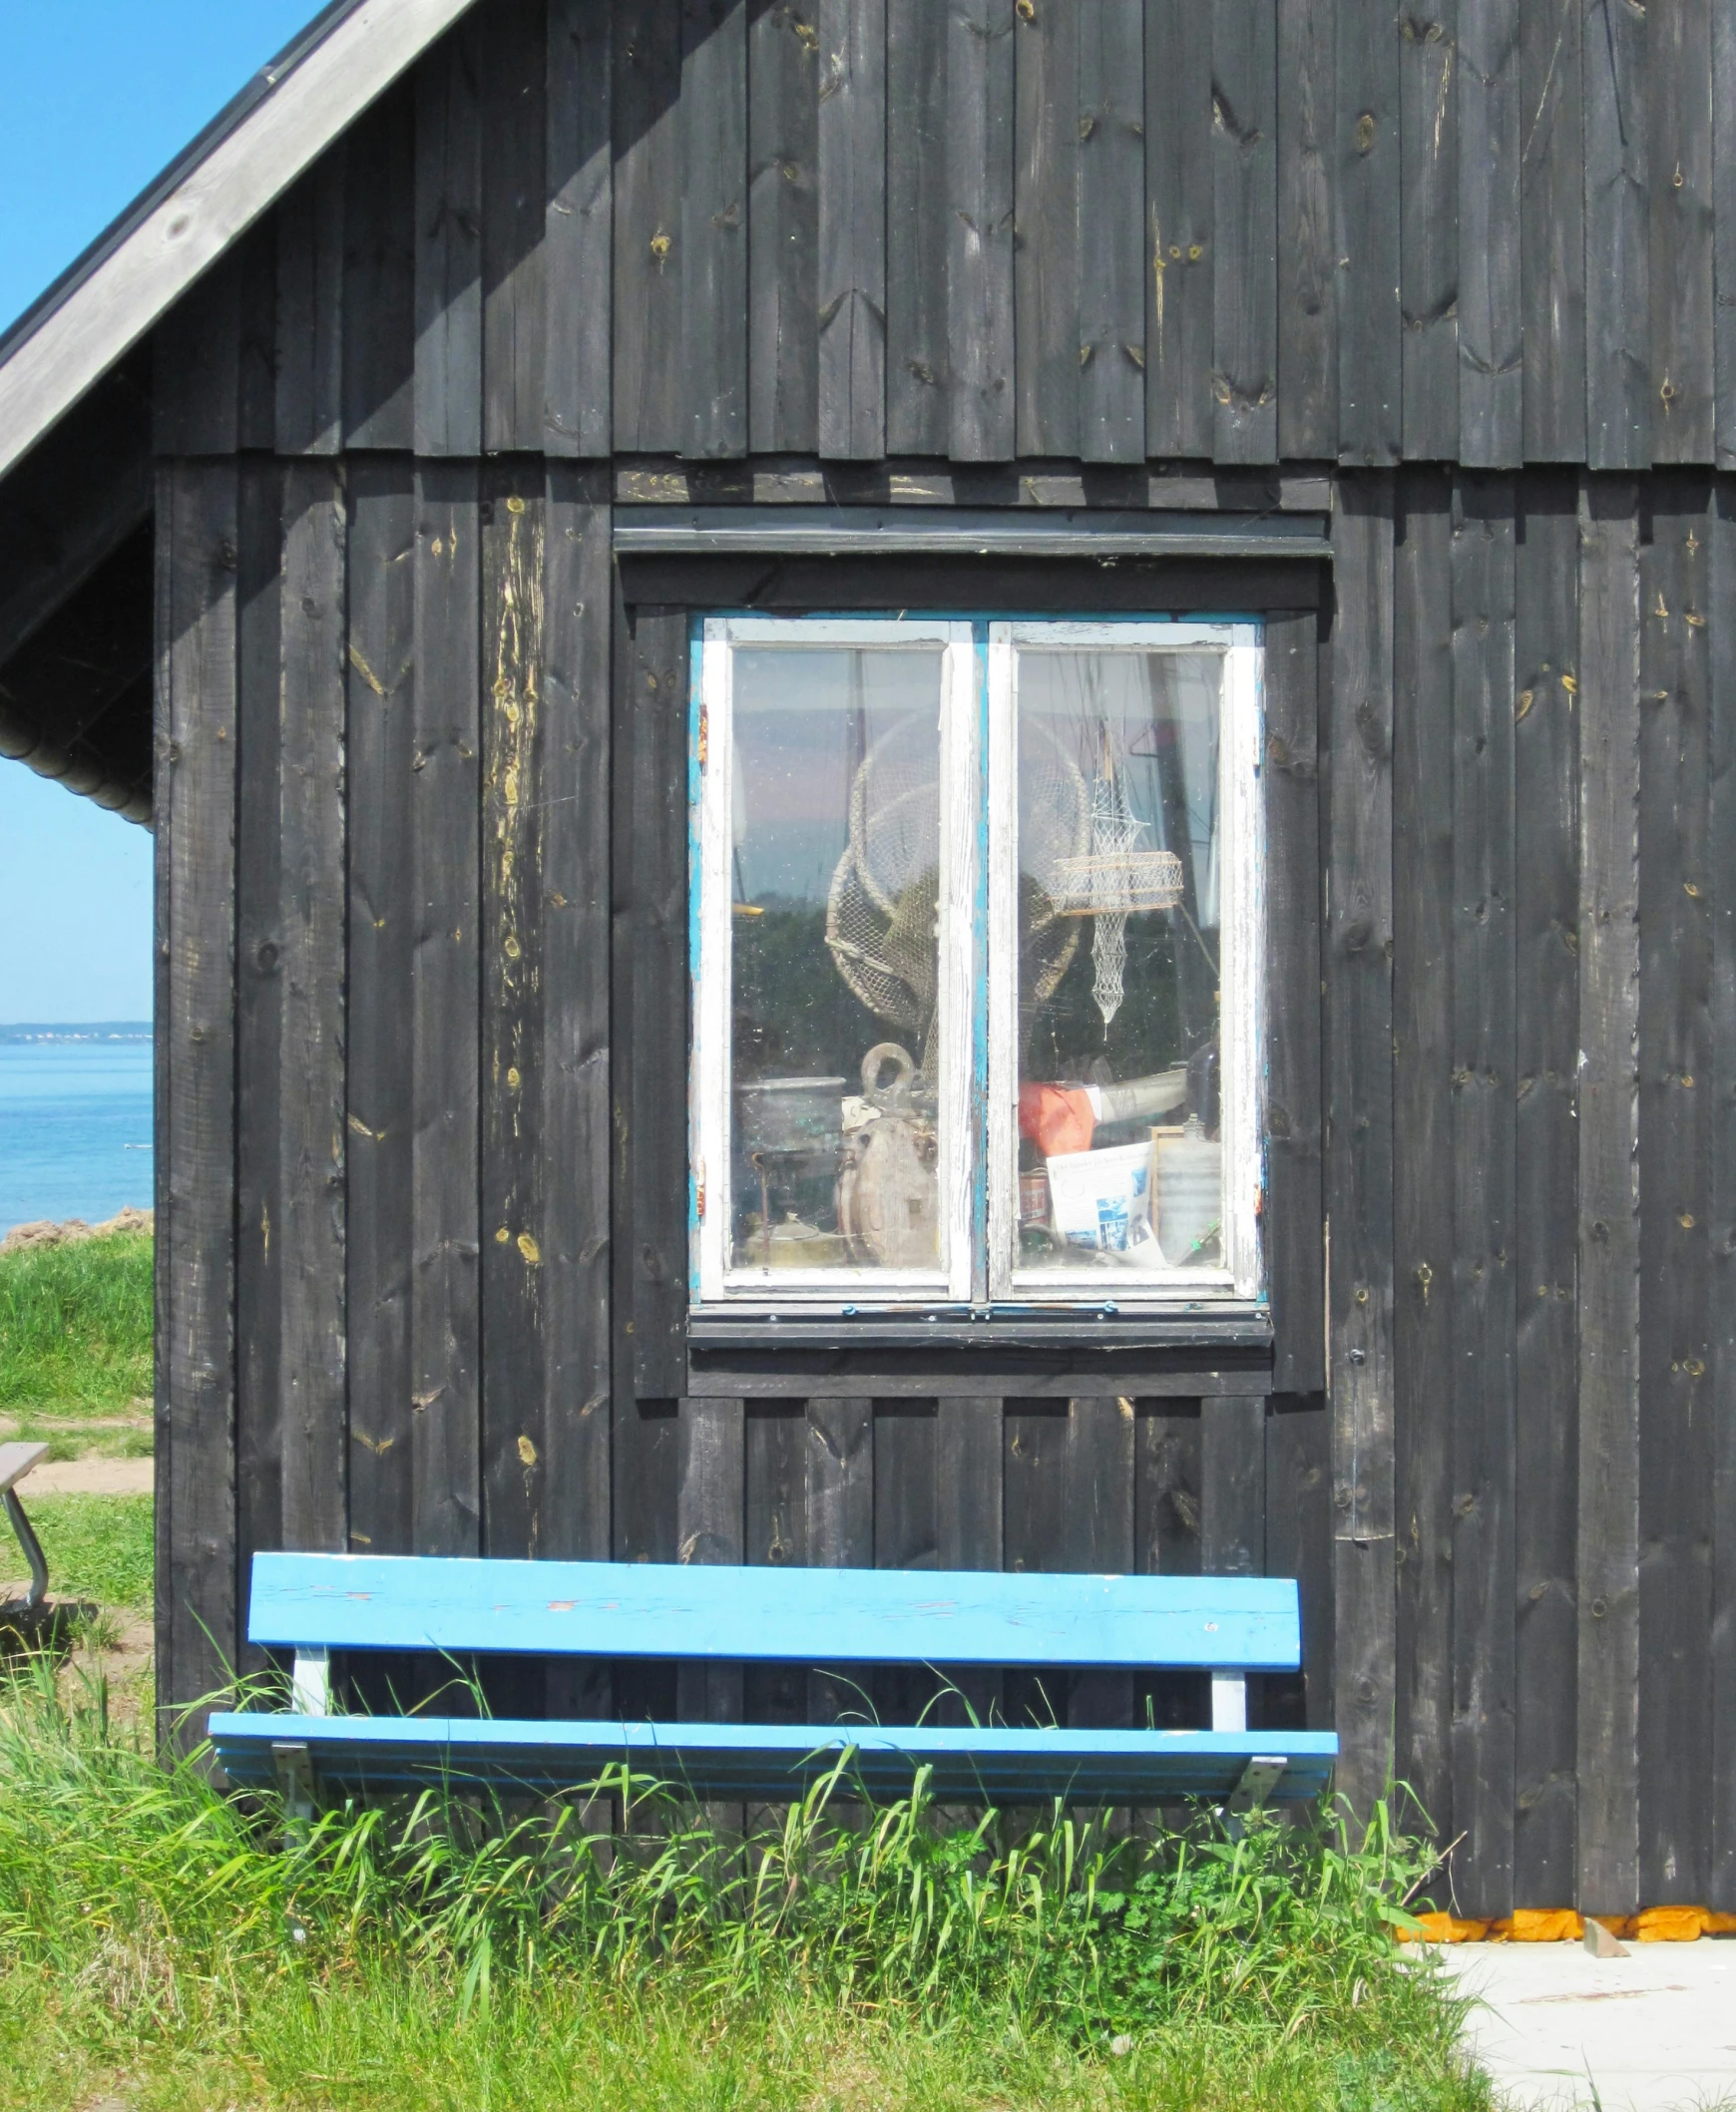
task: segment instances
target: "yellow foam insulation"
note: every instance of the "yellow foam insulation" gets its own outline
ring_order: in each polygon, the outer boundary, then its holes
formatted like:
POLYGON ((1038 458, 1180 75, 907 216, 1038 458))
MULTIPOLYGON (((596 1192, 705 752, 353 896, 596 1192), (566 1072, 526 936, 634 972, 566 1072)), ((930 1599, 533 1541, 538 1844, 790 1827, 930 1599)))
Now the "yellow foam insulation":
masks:
MULTIPOLYGON (((1572 1909, 1519 1909, 1511 1916, 1498 1919, 1461 1918, 1445 1911, 1419 1914, 1420 1933, 1401 1929, 1399 1939, 1451 1943, 1476 1942, 1553 1942, 1581 1940, 1585 1919, 1572 1909)), ((1701 1905, 1667 1905, 1648 1908, 1632 1916, 1595 1916, 1618 1939, 1642 1942, 1676 1942, 1697 1940, 1702 1935, 1736 1935, 1736 1914, 1716 1913, 1701 1905)))

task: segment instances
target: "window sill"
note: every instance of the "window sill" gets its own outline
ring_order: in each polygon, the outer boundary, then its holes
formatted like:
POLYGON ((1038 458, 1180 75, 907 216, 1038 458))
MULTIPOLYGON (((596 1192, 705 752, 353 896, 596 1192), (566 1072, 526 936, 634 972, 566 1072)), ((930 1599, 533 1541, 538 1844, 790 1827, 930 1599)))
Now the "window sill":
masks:
POLYGON ((1271 1388, 1274 1336, 1265 1306, 1202 1302, 1190 1309, 1000 1313, 987 1309, 936 1308, 933 1317, 898 1312, 847 1319, 837 1313, 691 1311, 687 1320, 688 1390, 693 1396, 948 1395, 1070 1396, 1111 1393, 1136 1397, 1267 1393, 1271 1388))

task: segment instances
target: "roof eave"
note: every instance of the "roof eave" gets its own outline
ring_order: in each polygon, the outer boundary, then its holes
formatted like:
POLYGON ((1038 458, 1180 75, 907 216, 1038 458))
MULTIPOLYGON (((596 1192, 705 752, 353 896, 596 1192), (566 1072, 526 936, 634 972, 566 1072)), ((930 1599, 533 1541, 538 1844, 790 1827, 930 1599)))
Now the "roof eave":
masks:
POLYGON ((164 313, 436 39, 474 4, 474 0, 338 0, 236 99, 0 340, 0 477, 4 475, 164 313))

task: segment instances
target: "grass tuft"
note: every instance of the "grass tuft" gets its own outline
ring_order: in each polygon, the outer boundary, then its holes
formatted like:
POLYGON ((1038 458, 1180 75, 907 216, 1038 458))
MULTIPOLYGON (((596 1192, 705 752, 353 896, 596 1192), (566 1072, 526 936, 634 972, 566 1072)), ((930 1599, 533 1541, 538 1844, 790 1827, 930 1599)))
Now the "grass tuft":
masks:
MULTIPOLYGON (((28 1481, 19 1489, 48 1563, 51 1594, 58 1599, 94 1599, 106 1607, 147 1610, 152 1602, 154 1573, 153 1498, 148 1494, 100 1495, 77 1494, 32 1495, 28 1481)), ((23 1572, 23 1560, 4 1521, 0 1518, 0 1577, 23 1572)))
POLYGON ((847 1823, 830 1808, 840 1777, 746 1841, 621 1779, 593 1799, 486 1808, 472 1793, 326 1811, 289 1847, 274 1806, 223 1799, 194 1763, 165 1770, 111 1721, 100 1680, 70 1696, 44 1670, 29 1669, 0 1695, 0 2104, 76 2104, 124 2074, 132 2104, 163 2105, 632 2107, 1147 2107, 1154 2111, 1489 2112, 1491 2092, 1454 2049, 1462 2011, 1436 1973, 1398 1956, 1391 1928, 1425 1859, 1380 1816, 1366 1834, 1258 1818, 1237 1842, 1209 1822, 1135 1842, 1058 1809, 1020 1829, 993 1819, 950 1831, 920 1795, 847 1823), (609 1827, 626 1797, 628 1834, 609 1827))
POLYGON ((0 1414, 120 1413, 152 1392, 153 1240, 149 1234, 119 1234, 63 1246, 25 1250, 0 1258, 0 1414))

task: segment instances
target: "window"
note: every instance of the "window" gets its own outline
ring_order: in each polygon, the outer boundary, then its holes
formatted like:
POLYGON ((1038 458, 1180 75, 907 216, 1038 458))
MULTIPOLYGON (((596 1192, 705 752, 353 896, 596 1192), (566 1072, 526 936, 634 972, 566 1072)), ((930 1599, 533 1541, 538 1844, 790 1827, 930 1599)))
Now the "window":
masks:
POLYGON ((692 801, 692 1291, 697 1304, 874 1310, 955 1305, 1170 1307, 1259 1297, 1259 627, 1255 624, 709 618, 695 635, 692 801))

